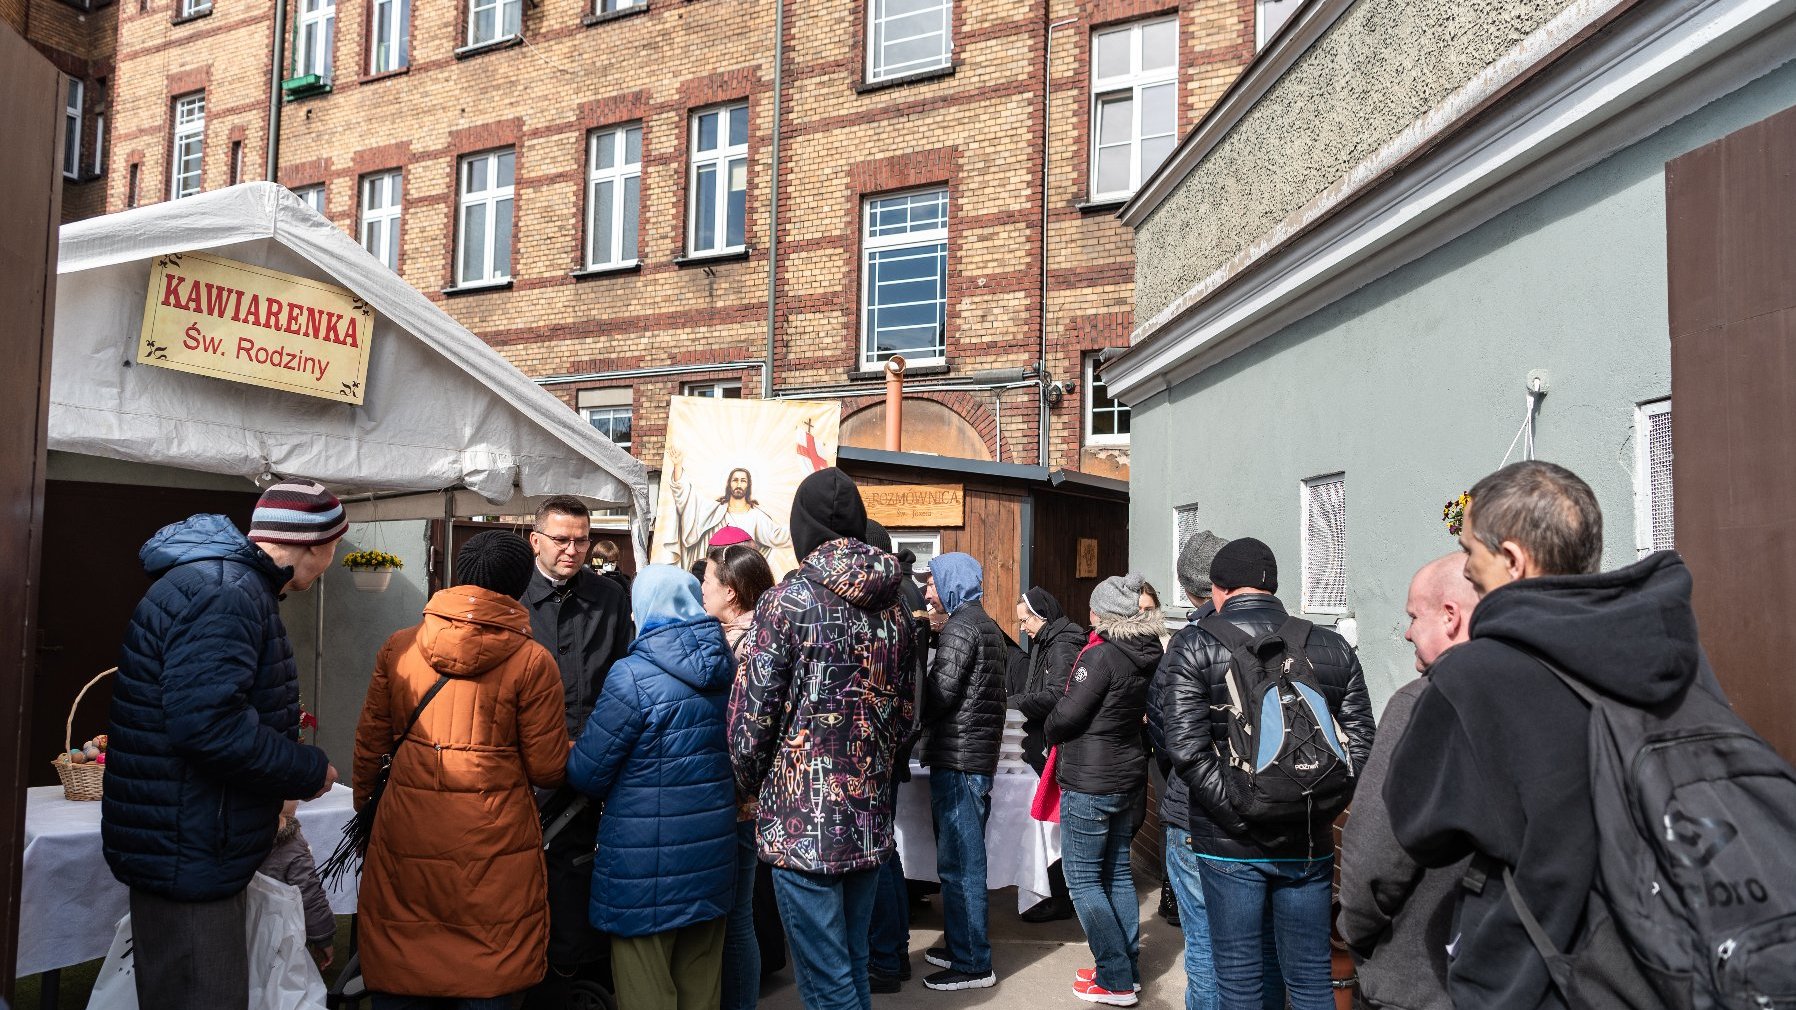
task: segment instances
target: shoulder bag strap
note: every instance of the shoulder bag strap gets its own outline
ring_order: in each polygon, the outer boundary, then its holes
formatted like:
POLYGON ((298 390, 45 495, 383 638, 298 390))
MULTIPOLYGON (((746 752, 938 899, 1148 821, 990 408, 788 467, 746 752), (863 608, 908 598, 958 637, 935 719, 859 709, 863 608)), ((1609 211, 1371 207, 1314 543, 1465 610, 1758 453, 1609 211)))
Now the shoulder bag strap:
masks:
POLYGON ((422 697, 412 711, 403 731, 396 737, 389 751, 389 763, 396 755, 399 747, 407 737, 418 721, 424 709, 450 679, 447 674, 439 674, 439 678, 427 691, 422 697))

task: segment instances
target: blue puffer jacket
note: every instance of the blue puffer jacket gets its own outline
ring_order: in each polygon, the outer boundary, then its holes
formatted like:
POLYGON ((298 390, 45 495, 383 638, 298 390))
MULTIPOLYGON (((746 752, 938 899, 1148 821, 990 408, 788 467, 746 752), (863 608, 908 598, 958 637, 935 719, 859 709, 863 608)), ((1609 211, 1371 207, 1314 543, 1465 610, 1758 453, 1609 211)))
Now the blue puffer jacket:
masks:
POLYGON ((283 800, 310 797, 323 788, 328 763, 323 750, 297 743, 299 704, 297 669, 278 607, 278 592, 291 577, 221 515, 198 515, 159 530, 139 552, 145 569, 156 581, 140 602, 127 629, 112 705, 102 826, 103 853, 118 881, 179 902, 217 900, 243 890, 272 848, 283 800))
POLYGON ((725 737, 725 711, 735 663, 716 619, 700 616, 652 627, 637 638, 626 657, 613 665, 586 726, 567 762, 568 783, 605 804, 594 865, 589 917, 595 927, 619 937, 647 936, 723 917, 733 901, 736 834, 736 797, 725 737))

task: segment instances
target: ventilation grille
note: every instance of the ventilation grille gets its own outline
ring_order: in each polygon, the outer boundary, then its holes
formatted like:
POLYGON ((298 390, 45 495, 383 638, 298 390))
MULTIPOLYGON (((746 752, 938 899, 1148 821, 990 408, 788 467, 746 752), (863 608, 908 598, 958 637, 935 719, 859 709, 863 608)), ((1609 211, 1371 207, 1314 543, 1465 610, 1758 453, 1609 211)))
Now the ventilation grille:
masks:
POLYGON ((1303 610, 1312 613, 1343 612, 1347 609, 1346 575, 1346 498, 1344 473, 1304 481, 1303 526, 1303 610))
POLYGON ((1177 576, 1178 561, 1187 542, 1201 530, 1198 505, 1194 503, 1175 508, 1175 541, 1172 555, 1173 559, 1174 575, 1172 582, 1174 586, 1174 602, 1177 606, 1190 608, 1196 605, 1187 595, 1177 576))

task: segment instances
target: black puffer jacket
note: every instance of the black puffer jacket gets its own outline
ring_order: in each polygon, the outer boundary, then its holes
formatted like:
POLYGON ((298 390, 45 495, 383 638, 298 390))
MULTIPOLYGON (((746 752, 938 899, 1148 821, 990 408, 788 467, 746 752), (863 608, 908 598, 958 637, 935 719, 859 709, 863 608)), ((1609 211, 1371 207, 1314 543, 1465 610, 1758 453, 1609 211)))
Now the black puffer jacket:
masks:
MULTIPOLYGON (((1189 790, 1188 828, 1194 849, 1201 854, 1234 859, 1304 858, 1332 852, 1329 817, 1319 817, 1305 830, 1274 832, 1244 824, 1227 800, 1222 781, 1223 760, 1220 749, 1227 746, 1227 716, 1221 706, 1227 699, 1228 648, 1195 625, 1178 634, 1155 682, 1156 739, 1162 741, 1177 774, 1189 790)), ((1347 736, 1349 753, 1356 775, 1368 759, 1374 741, 1374 719, 1358 656, 1334 630, 1317 626, 1309 635, 1307 652, 1331 712, 1347 736)), ((1254 637, 1275 631, 1288 613, 1275 596, 1249 593, 1229 600, 1220 614, 1254 637)))
POLYGON ((1018 708, 1028 717, 1041 716, 1047 741, 1057 747, 1056 776, 1062 789, 1097 795, 1129 793, 1143 787, 1147 772, 1147 749, 1142 728, 1150 679, 1162 653, 1159 637, 1160 613, 1157 609, 1120 620, 1102 622, 1078 657, 1067 687, 1055 685, 1018 700, 1018 708))
POLYGON ((1087 644, 1087 632, 1063 616, 1046 623, 1030 640, 1026 679, 1016 692, 1020 698, 1046 691, 1052 692, 1047 705, 1037 715, 1023 708, 1020 699, 1016 707, 1025 715, 1023 749, 1025 761, 1039 773, 1044 769, 1048 744, 1044 729, 1046 710, 1065 692, 1074 662, 1087 644))
POLYGON ((1214 612, 1213 604, 1206 599, 1199 608, 1190 612, 1188 625, 1174 634, 1166 647, 1150 685, 1148 715, 1149 738, 1154 758, 1166 783, 1159 794, 1159 809, 1162 823, 1184 829, 1189 827, 1189 792, 1182 777, 1175 773, 1162 733, 1163 720, 1159 707, 1166 678, 1172 676, 1168 669, 1175 665, 1175 654, 1188 653, 1191 638, 1197 634, 1196 623, 1214 612))
POLYGON ((978 602, 968 602, 953 612, 939 634, 923 692, 923 725, 927 734, 922 761, 932 768, 947 768, 970 774, 990 775, 995 773, 1006 714, 1005 670, 1007 648, 1002 631, 978 602))

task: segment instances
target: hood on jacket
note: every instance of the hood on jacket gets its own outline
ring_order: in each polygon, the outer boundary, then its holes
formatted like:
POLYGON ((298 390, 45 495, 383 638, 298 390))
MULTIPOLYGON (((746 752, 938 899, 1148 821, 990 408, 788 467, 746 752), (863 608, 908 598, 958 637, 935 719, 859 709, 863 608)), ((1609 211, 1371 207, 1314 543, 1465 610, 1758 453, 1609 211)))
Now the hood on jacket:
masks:
POLYGON ((937 593, 946 613, 952 614, 968 603, 979 601, 983 597, 982 568, 977 560, 965 553, 953 552, 937 556, 930 561, 930 571, 937 593))
POLYGON ((140 550, 140 559, 147 574, 155 578, 180 565, 209 560, 234 560, 256 569, 281 586, 291 579, 291 568, 276 565, 268 555, 251 543, 229 518, 215 514, 199 514, 164 527, 151 537, 140 550))
POLYGON ((670 622, 664 621, 638 636, 631 646, 631 655, 641 657, 669 675, 702 693, 729 691, 735 671, 735 660, 718 621, 702 612, 696 617, 670 622))
POLYGON ((1701 661, 1696 620, 1690 601, 1692 580, 1688 567, 1674 552, 1662 551, 1618 570, 1587 575, 1548 576, 1519 580, 1493 590, 1478 603, 1471 620, 1470 637, 1507 640, 1533 650, 1604 693, 1638 705, 1655 705, 1674 698, 1696 678, 1701 661))
POLYGON ((806 556, 800 570, 803 576, 824 586, 857 608, 876 610, 889 606, 899 595, 902 577, 895 558, 857 539, 843 538, 825 542, 806 556))
POLYGON ((506 660, 532 639, 529 613, 518 600, 497 592, 472 585, 457 585, 435 593, 427 604, 416 642, 423 656, 438 673, 453 677, 476 677, 506 660))
POLYGON ((645 633, 661 625, 686 621, 705 616, 699 583, 690 573, 675 566, 658 564, 647 566, 639 572, 631 587, 632 618, 639 633, 645 633))
POLYGON ((1126 616, 1100 615, 1093 633, 1112 643, 1137 660, 1146 653, 1145 645, 1151 643, 1156 654, 1161 651, 1160 634, 1164 626, 1163 612, 1158 608, 1151 608, 1126 616))
POLYGON ((814 472, 803 480, 795 491, 791 515, 790 529, 796 555, 802 560, 824 543, 841 538, 860 539, 865 535, 868 521, 862 497, 852 479, 838 468, 830 467, 814 472))

